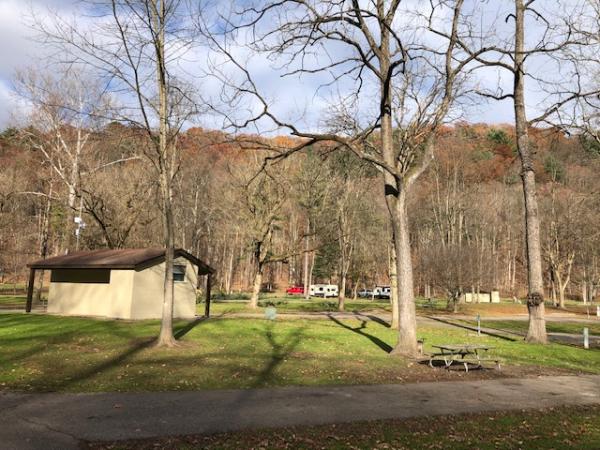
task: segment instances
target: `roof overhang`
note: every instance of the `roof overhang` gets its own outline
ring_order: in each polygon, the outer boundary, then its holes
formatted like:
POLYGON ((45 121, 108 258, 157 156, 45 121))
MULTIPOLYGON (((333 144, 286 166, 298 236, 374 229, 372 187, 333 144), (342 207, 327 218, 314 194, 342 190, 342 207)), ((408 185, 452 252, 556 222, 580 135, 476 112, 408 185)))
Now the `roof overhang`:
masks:
MULTIPOLYGON (((77 252, 37 261, 31 263, 26 266, 32 269, 92 269, 141 270, 160 264, 166 260, 166 253, 164 248, 148 248, 146 249, 105 249, 101 250, 77 252)), ((214 269, 190 253, 182 249, 175 249, 175 258, 183 257, 198 267, 198 273, 202 275, 215 273, 214 269)))

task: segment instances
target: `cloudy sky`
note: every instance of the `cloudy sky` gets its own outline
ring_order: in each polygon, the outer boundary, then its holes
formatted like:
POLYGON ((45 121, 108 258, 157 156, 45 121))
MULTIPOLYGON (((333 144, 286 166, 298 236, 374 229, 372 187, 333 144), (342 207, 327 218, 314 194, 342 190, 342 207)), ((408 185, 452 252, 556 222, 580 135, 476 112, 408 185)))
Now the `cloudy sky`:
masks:
MULTIPOLYGON (((78 0, 0 0, 0 63, 0 129, 6 128, 18 118, 18 100, 12 92, 12 80, 16 71, 29 66, 40 64, 48 50, 34 39, 35 34, 27 25, 31 10, 40 17, 44 17, 50 10, 69 15, 76 11, 78 0)), ((286 113, 291 118, 308 109, 313 117, 319 116, 323 109, 327 107, 327 103, 315 95, 315 86, 319 85, 319 80, 311 79, 283 79, 265 63, 253 64, 252 69, 260 84, 268 92, 268 96, 276 101, 279 112, 286 113)), ((467 119, 473 122, 504 123, 513 121, 512 104, 507 101, 473 108, 468 112, 467 119)), ((480 76, 495 82, 496 74, 489 72, 480 76)))
POLYGON ((34 33, 26 26, 28 16, 31 10, 41 14, 46 14, 48 8, 57 11, 68 11, 74 7, 74 0, 36 0, 32 1, 22 0, 0 0, 0 40, 1 44, 0 49, 0 130, 10 123, 17 104, 12 91, 12 80, 16 70, 31 65, 39 60, 45 53, 43 48, 32 40, 34 33))

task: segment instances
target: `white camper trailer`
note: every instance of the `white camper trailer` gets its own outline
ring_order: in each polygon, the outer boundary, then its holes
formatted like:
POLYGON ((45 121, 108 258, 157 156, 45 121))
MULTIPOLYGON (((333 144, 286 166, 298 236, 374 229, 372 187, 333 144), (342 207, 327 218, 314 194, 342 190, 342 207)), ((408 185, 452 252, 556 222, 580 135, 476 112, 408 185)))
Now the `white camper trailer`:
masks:
POLYGON ((310 285, 309 292, 310 296, 327 298, 334 297, 338 297, 339 293, 337 285, 327 284, 314 284, 310 285))
POLYGON ((376 286, 373 290, 372 292, 373 298, 384 299, 390 299, 391 297, 391 290, 390 286, 376 286))

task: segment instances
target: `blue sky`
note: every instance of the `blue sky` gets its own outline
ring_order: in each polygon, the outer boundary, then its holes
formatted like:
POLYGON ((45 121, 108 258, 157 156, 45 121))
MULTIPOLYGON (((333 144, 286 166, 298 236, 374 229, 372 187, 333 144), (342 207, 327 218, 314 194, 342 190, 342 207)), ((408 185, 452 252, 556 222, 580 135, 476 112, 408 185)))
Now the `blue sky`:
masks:
MULTIPOLYGON (((68 15, 76 11, 78 0, 0 0, 0 40, 3 44, 0 48, 0 130, 10 125, 18 115, 18 101, 11 91, 12 79, 17 70, 39 63, 47 53, 47 49, 33 38, 35 33, 26 25, 29 12, 33 10, 41 17, 47 14, 48 8, 68 15)), ((322 98, 315 95, 315 87, 323 82, 316 78, 281 78, 279 74, 269 68, 268 64, 263 60, 250 65, 254 75, 265 92, 275 103, 277 111, 288 119, 304 116, 308 120, 316 120, 327 108, 327 102, 322 98)), ((513 121, 513 113, 510 101, 498 102, 486 104, 482 101, 480 106, 469 110, 465 118, 472 122, 509 123, 513 121)), ((480 75, 487 82, 496 82, 498 75, 489 71, 480 75)), ((529 93, 533 104, 538 95, 532 89, 529 93)), ((204 125, 218 127, 218 122, 207 120, 204 125)), ((198 59, 196 63, 203 63, 198 59)))

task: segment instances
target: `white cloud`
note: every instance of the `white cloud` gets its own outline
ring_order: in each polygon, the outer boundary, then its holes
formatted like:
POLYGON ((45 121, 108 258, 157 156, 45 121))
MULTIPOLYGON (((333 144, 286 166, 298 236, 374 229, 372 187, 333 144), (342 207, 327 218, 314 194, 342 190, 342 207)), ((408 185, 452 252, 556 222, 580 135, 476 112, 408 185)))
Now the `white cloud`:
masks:
MULTIPOLYGON (((10 93, 11 80, 16 70, 39 63, 48 52, 40 43, 31 38, 36 34, 26 24, 29 12, 34 11, 43 19, 49 17, 48 11, 53 10, 65 15, 71 15, 81 3, 77 0, 0 0, 0 98, 0 129, 7 125, 17 106, 16 100, 10 93)), ((351 91, 352 83, 349 79, 331 88, 318 88, 332 79, 330 75, 284 77, 263 54, 249 58, 249 69, 261 90, 273 103, 273 110, 287 121, 309 127, 318 127, 338 95, 343 97, 351 91)), ((199 76, 201 69, 207 65, 208 54, 205 50, 196 48, 194 52, 181 59, 180 70, 207 95, 219 96, 220 87, 216 80, 199 76)), ((466 119, 473 122, 513 122, 513 109, 510 101, 496 102, 483 100, 466 111, 466 119)), ((484 21, 490 29, 505 36, 510 34, 510 24, 494 18, 506 15, 509 10, 502 9, 497 2, 486 2, 486 16, 484 21)), ((496 70, 486 69, 477 73, 477 82, 482 87, 494 88, 499 83, 508 93, 512 82, 508 73, 500 73, 496 70)), ((530 116, 534 114, 543 102, 545 94, 529 79, 527 93, 530 116)), ((360 113, 373 108, 372 88, 360 102, 360 113)), ((532 65, 546 74, 553 74, 553 68, 532 59, 532 65)), ((418 7, 422 10, 429 2, 410 0, 405 8, 418 7)), ((329 45, 329 49, 337 58, 348 50, 329 45)), ((220 126, 220 121, 209 117, 202 121, 207 125, 220 126)), ((255 110, 260 106, 256 101, 249 100, 245 107, 255 110)), ((403 24, 415 18, 403 13, 399 23, 403 24)), ((83 26, 93 18, 81 16, 78 22, 83 26)), ((482 4, 477 2, 466 2, 474 8, 482 4)), ((529 30, 528 39, 534 38, 536 33, 529 30)), ((320 55, 321 63, 326 56, 320 55)), ((244 59, 243 49, 240 56, 244 59)))
POLYGON ((0 0, 0 7, 0 63, 0 129, 4 128, 10 124, 16 111, 17 99, 12 95, 10 87, 12 85, 11 81, 16 71, 23 68, 40 62, 47 53, 46 49, 33 39, 36 33, 27 25, 31 12, 44 17, 51 11, 69 12, 73 10, 78 0, 36 0, 32 1, 18 0, 0 0))

